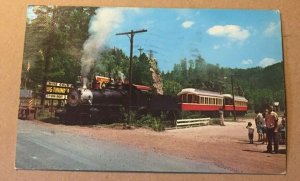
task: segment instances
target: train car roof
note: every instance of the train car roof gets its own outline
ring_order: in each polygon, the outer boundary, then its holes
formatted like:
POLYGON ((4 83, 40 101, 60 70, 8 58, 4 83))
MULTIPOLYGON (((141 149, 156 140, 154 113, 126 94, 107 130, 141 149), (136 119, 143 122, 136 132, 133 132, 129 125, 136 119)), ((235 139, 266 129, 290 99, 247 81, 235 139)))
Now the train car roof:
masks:
POLYGON ((151 91, 152 89, 148 86, 141 85, 133 84, 133 86, 135 86, 138 90, 145 91, 151 91))
MULTIPOLYGON (((235 96, 237 95, 234 96, 235 100, 247 102, 249 101, 244 97, 240 96, 235 96)), ((230 98, 232 98, 232 95, 230 94, 223 94, 223 97, 230 98)))
POLYGON ((201 90, 193 88, 184 88, 186 89, 182 89, 181 92, 180 92, 176 95, 188 94, 192 94, 199 95, 208 96, 219 97, 223 98, 223 97, 220 93, 211 91, 201 90))

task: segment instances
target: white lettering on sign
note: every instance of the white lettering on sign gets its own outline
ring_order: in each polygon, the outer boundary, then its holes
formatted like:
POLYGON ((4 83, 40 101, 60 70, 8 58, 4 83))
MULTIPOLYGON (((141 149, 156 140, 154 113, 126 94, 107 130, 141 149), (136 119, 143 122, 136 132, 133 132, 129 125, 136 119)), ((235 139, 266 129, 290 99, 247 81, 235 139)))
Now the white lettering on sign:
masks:
POLYGON ((46 94, 46 99, 61 99, 59 100, 67 99, 67 95, 55 94, 46 94))
POLYGON ((68 94, 70 90, 70 88, 62 87, 53 87, 47 86, 46 91, 47 93, 51 93, 64 94, 68 94))
POLYGON ((71 88, 72 86, 72 84, 61 83, 57 82, 52 82, 48 81, 47 84, 48 85, 50 86, 63 87, 71 88))

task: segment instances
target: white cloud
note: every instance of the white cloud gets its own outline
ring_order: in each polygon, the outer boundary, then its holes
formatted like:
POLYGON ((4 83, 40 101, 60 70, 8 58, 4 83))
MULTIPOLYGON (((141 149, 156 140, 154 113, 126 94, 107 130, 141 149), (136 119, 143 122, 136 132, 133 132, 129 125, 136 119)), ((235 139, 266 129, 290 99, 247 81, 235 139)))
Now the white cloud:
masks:
POLYGON ((219 25, 215 25, 207 30, 207 33, 212 36, 221 37, 225 37, 233 41, 243 41, 247 39, 250 35, 250 32, 246 29, 241 28, 240 26, 234 25, 224 25, 226 26, 219 25))
POLYGON ((253 64, 253 60, 251 59, 245 59, 247 60, 242 60, 242 64, 246 65, 250 65, 253 64))
POLYGON ((213 49, 216 50, 220 48, 220 45, 213 45, 213 49))
POLYGON ((191 28, 194 24, 194 22, 192 21, 185 21, 182 23, 182 27, 186 29, 191 28))
POLYGON ((279 62, 279 60, 276 60, 272 58, 264 58, 259 62, 259 66, 263 67, 263 68, 274 64, 279 62))
POLYGON ((271 24, 270 22, 264 32, 264 35, 268 36, 279 35, 280 33, 280 22, 274 23, 276 22, 271 22, 271 24))

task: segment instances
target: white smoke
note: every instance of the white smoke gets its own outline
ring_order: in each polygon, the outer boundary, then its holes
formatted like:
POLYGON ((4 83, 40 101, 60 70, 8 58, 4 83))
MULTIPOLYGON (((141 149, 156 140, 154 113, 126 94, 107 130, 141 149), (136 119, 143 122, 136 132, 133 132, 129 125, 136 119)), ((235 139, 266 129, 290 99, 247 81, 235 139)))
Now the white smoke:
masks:
POLYGON ((88 80, 87 77, 83 77, 82 82, 83 80, 83 89, 86 89, 87 87, 88 80))
POLYGON ((96 14, 91 18, 90 23, 89 32, 90 36, 89 37, 85 42, 83 46, 83 55, 81 59, 81 74, 83 77, 87 77, 88 73, 89 73, 92 66, 93 66, 99 52, 103 49, 106 42, 112 34, 111 32, 118 27, 123 21, 123 10, 125 9, 119 8, 100 8, 96 10, 96 14))
POLYGON ((118 75, 120 78, 122 83, 126 82, 125 81, 125 77, 124 73, 123 73, 120 71, 118 71, 118 75))

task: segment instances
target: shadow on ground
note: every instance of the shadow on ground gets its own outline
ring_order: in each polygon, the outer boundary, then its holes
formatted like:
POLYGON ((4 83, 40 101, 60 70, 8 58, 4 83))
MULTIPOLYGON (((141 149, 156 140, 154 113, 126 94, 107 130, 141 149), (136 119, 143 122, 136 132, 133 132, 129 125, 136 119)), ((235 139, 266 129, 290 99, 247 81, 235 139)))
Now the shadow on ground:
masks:
POLYGON ((73 126, 71 125, 85 126, 89 127, 94 126, 99 124, 101 123, 89 120, 85 120, 71 121, 60 120, 59 118, 44 118, 46 119, 42 119, 39 121, 46 123, 57 125, 68 125, 73 126))
POLYGON ((45 123, 47 123, 55 125, 75 126, 86 127, 101 127, 117 129, 131 129, 133 128, 127 125, 124 128, 124 123, 122 123, 100 122, 90 120, 72 121, 67 121, 61 120, 57 118, 46 118, 44 119, 38 120, 45 123))
MULTIPOLYGON (((267 151, 253 150, 247 149, 243 149, 245 150, 241 150, 244 151, 251 152, 264 153, 269 153, 267 151)), ((278 154, 286 154, 287 153, 286 149, 279 149, 278 152, 278 154)))

